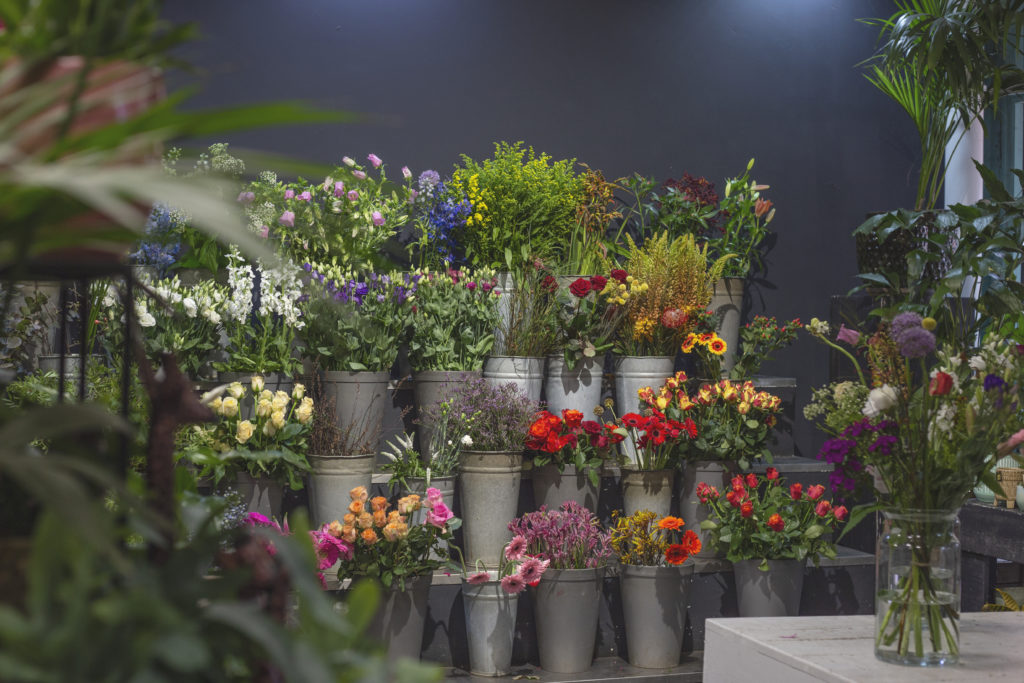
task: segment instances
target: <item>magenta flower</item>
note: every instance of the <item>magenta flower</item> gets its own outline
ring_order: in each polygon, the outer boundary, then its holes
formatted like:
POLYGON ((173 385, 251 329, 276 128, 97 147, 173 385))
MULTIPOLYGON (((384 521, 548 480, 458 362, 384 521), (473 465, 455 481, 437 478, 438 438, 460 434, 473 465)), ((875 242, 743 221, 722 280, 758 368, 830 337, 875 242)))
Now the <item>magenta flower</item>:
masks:
POLYGON ((271 520, 266 516, 258 512, 250 512, 247 517, 246 520, 247 525, 251 527, 262 526, 268 527, 272 526, 271 520))
POLYGON ((443 502, 443 497, 441 491, 433 486, 426 489, 426 497, 427 503, 430 507, 443 502))
POLYGON ((858 342, 861 334, 856 330, 847 327, 842 323, 836 337, 837 341, 844 342, 854 347, 858 342))
POLYGON ((470 291, 474 291, 476 288, 476 282, 472 281, 470 281, 466 283, 466 288, 470 290, 470 291))
POLYGON ((482 571, 469 575, 467 578, 467 583, 476 585, 486 583, 490 581, 490 577, 487 571, 482 571))
POLYGON ((355 161, 349 157, 348 156, 344 156, 342 160, 343 163, 348 166, 351 167, 355 166, 355 161))
POLYGON ((443 529, 448 521, 453 517, 453 513, 442 501, 433 505, 426 517, 426 523, 433 525, 439 529, 443 529))
POLYGON ((520 535, 516 535, 511 540, 505 549, 505 556, 507 561, 516 561, 522 558, 527 548, 527 541, 525 537, 520 535))
POLYGON ((525 583, 529 585, 534 585, 539 582, 549 563, 534 557, 526 557, 523 561, 519 568, 518 573, 525 583))
POLYGON ((250 191, 246 192, 242 192, 237 196, 237 201, 244 204, 248 204, 253 202, 255 198, 255 194, 250 191))
POLYGON ((367 159, 371 164, 374 168, 378 168, 382 165, 382 161, 379 157, 372 153, 367 156, 367 159))
POLYGON ((310 201, 311 199, 311 191, 307 190, 301 193, 298 197, 299 200, 304 201, 310 201))
POLYGON ((334 196, 340 198, 344 193, 344 183, 341 181, 336 181, 334 184, 334 196))
POLYGON ((412 173, 408 166, 403 166, 401 170, 403 177, 407 180, 412 178, 412 173))
POLYGON ((357 201, 359 198, 359 194, 357 190, 350 190, 347 194, 348 199, 353 202, 357 201))
POLYGON ((287 189, 284 194, 284 198, 287 200, 288 199, 292 199, 295 197, 295 193, 293 189, 287 189))
POLYGON ((386 222, 380 211, 372 211, 372 221, 373 225, 377 226, 381 226, 386 222))
POLYGON ((278 222, 282 225, 289 227, 294 227, 295 216, 294 212, 290 211, 286 211, 279 217, 278 222))
POLYGON ((353 172, 353 176, 358 179, 361 180, 365 180, 367 176, 366 173, 360 170, 356 170, 354 171, 353 172))
POLYGON ((519 574, 512 574, 501 579, 501 586, 508 594, 517 594, 524 590, 527 584, 519 574))

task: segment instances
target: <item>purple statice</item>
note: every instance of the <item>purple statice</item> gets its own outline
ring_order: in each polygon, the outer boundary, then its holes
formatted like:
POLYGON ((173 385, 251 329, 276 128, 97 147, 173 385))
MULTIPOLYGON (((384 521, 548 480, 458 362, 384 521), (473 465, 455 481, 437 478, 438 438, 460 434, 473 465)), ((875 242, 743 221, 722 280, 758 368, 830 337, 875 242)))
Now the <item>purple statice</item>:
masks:
POLYGON ((906 329, 899 337, 893 337, 899 346, 901 355, 907 358, 922 358, 935 351, 936 345, 936 340, 934 334, 922 327, 910 328, 906 329))
POLYGON ((544 505, 538 511, 525 514, 509 523, 508 527, 514 537, 521 536, 527 541, 527 554, 550 562, 551 569, 579 569, 603 566, 607 563, 613 552, 610 542, 610 532, 602 529, 595 514, 574 501, 565 501, 558 510, 548 510, 544 505))

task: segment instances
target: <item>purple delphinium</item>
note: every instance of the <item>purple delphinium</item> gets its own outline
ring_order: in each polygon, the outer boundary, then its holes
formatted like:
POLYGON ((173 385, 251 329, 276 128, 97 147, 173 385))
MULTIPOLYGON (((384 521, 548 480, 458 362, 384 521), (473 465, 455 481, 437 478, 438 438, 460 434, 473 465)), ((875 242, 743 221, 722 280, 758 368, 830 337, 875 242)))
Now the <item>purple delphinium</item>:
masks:
POLYGON ((558 510, 548 510, 543 505, 538 511, 525 514, 509 523, 508 527, 514 536, 522 536, 527 542, 527 554, 549 561, 553 569, 578 569, 602 566, 607 563, 613 552, 610 542, 610 532, 603 530, 595 514, 573 501, 565 501, 558 510))
POLYGON ((467 218, 473 213, 472 204, 464 197, 458 201, 454 198, 445 196, 448 187, 440 182, 433 188, 429 202, 430 207, 426 217, 428 242, 436 253, 440 262, 456 265, 462 260, 457 251, 457 233, 465 226, 467 218))
POLYGON ((160 278, 165 277, 169 268, 175 263, 182 250, 182 244, 175 239, 171 240, 175 236, 174 229, 179 226, 179 221, 175 214, 164 204, 155 204, 146 222, 144 239, 140 242, 138 250, 129 255, 130 262, 139 265, 150 266, 156 269, 160 278))

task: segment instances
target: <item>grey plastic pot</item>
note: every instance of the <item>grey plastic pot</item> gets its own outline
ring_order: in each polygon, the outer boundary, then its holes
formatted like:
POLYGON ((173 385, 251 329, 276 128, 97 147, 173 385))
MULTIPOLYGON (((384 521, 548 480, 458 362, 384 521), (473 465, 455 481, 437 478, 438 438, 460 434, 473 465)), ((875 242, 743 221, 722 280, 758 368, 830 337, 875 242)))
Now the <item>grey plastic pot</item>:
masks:
POLYGON ((497 572, 489 572, 493 580, 482 584, 461 583, 469 654, 470 674, 477 676, 501 676, 510 672, 519 594, 508 594, 497 579, 497 572))
POLYGON ((627 643, 628 660, 631 665, 643 668, 661 669, 674 667, 679 663, 682 647, 690 589, 695 568, 692 562, 683 565, 662 567, 622 565, 620 571, 620 582, 627 643))
POLYGON ((421 652, 425 621, 427 616, 429 593, 433 578, 432 573, 413 577, 406 580, 404 591, 394 586, 384 588, 378 609, 367 628, 367 635, 381 642, 386 646, 389 659, 404 657, 419 660, 421 652))
POLYGON ((593 358, 584 358, 579 360, 573 369, 569 368, 561 354, 548 356, 544 389, 548 410, 554 414, 561 415, 561 411, 565 409, 578 410, 584 414, 584 419, 594 419, 593 409, 601 403, 603 369, 600 360, 593 358))
POLYGON ((687 462, 683 465, 678 507, 680 516, 685 522, 684 530, 692 530, 699 536, 702 546, 700 557, 717 557, 722 555, 712 547, 710 540, 710 531, 701 529, 701 522, 708 518, 710 508, 700 503, 696 491, 698 484, 703 483, 716 487, 723 495, 727 490, 731 474, 727 464, 720 461, 697 460, 687 462))
POLYGON ((792 559, 768 560, 768 571, 759 571, 760 558, 733 562, 739 617, 767 617, 798 616, 806 561, 792 559))
POLYGON ((534 608, 540 665, 546 671, 557 673, 577 673, 585 671, 591 667, 594 655, 600 606, 602 599, 602 583, 604 567, 585 569, 548 569, 534 591, 534 608))
POLYGON ((499 387, 505 384, 515 384, 532 402, 539 402, 543 385, 545 359, 541 357, 503 356, 490 356, 484 364, 483 376, 492 386, 499 387))
MULTIPOLYGON (((452 392, 462 384, 480 377, 482 371, 417 371, 413 373, 414 387, 414 397, 420 418, 427 408, 443 401, 449 397, 452 392)), ((431 438, 433 430, 429 424, 419 424, 417 430, 420 454, 425 460, 429 458, 431 438)))
POLYGON ((651 471, 623 470, 621 475, 624 515, 628 517, 640 510, 649 510, 663 517, 670 514, 671 508, 675 470, 657 470, 651 471))
POLYGON ((350 443, 365 444, 375 451, 379 450, 385 408, 389 403, 388 388, 390 372, 366 372, 324 371, 321 380, 322 400, 333 401, 336 423, 350 443))
POLYGON ((720 322, 716 331, 722 339, 726 342, 727 348, 721 359, 723 370, 727 372, 734 366, 739 340, 739 332, 743 301, 745 282, 743 278, 733 277, 726 277, 718 280, 715 284, 709 309, 720 316, 720 322))
MULTIPOLYGON (((638 412, 640 402, 638 393, 641 388, 650 387, 656 392, 673 373, 675 358, 666 356, 627 356, 616 359, 615 370, 615 391, 616 411, 619 416, 632 412, 638 412)), ((626 461, 633 463, 637 462, 636 446, 631 439, 626 439, 619 444, 626 461)))
POLYGON ((253 478, 249 473, 243 471, 236 474, 235 488, 242 497, 248 512, 255 512, 274 519, 281 519, 282 515, 283 488, 281 484, 266 477, 253 478))
POLYGON ((504 547, 512 537, 507 525, 516 517, 522 472, 522 451, 499 452, 463 450, 460 455, 459 491, 463 523, 464 556, 468 566, 479 560, 487 567, 497 567, 504 547))
POLYGON ((530 472, 535 503, 538 508, 543 505, 550 509, 558 509, 564 502, 572 500, 591 511, 597 511, 598 491, 585 472, 578 472, 575 465, 565 465, 561 472, 554 463, 532 468, 530 472))
POLYGON ((317 525, 340 519, 346 513, 351 500, 350 491, 359 486, 365 486, 369 492, 376 455, 371 453, 362 455, 342 456, 309 455, 308 459, 312 468, 309 493, 310 497, 311 523, 317 525))

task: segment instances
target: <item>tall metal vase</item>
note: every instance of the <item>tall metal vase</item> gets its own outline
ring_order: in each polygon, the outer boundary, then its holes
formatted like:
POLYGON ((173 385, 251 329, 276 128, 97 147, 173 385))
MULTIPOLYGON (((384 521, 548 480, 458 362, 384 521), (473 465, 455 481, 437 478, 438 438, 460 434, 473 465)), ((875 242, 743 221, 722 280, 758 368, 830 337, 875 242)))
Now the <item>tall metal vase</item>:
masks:
POLYGON ((497 571, 491 571, 491 581, 479 584, 462 583, 462 594, 469 654, 470 674, 476 676, 502 676, 510 673, 519 594, 508 594, 497 579, 497 571))
POLYGON ((501 559, 502 550, 512 537, 507 525, 516 517, 522 472, 522 451, 496 452, 463 450, 460 454, 459 488, 463 522, 464 555, 467 563, 474 564, 478 559, 487 567, 497 567, 501 559))
POLYGON ((544 670, 555 673, 577 673, 585 671, 591 667, 593 661, 602 593, 602 583, 604 567, 585 569, 548 569, 539 584, 533 591, 540 666, 544 670))
MULTIPOLYGON (((638 412, 640 408, 639 390, 649 386, 656 392, 673 373, 674 365, 674 356, 627 356, 616 359, 615 376, 616 412, 620 416, 630 412, 638 412)), ((633 463, 637 462, 637 454, 635 445, 630 438, 620 443, 623 454, 627 460, 633 463)))

